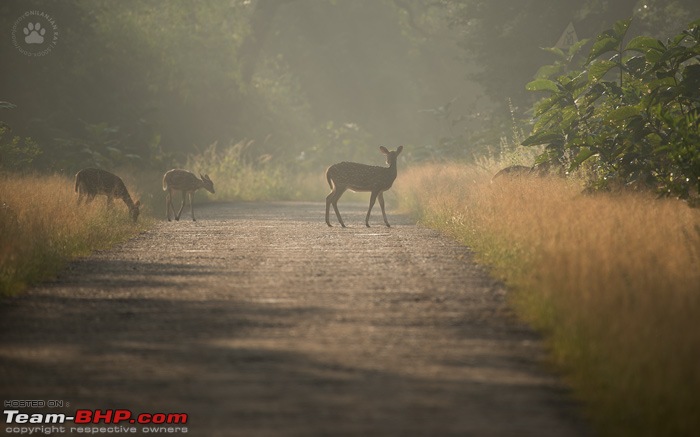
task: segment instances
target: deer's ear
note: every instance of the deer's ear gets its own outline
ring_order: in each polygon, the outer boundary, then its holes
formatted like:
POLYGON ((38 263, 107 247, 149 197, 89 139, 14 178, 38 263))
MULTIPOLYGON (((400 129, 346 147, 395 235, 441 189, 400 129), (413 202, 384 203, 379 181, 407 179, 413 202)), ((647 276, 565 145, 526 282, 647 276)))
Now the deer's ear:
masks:
POLYGON ((390 154, 389 153, 388 149, 385 148, 387 147, 381 146, 379 148, 382 153, 386 155, 390 154))
POLYGON ((403 146, 399 146, 396 151, 397 156, 398 155, 402 152, 403 148, 403 146))
POLYGON ((140 207, 141 205, 141 204, 140 200, 137 200, 134 205, 137 207, 140 207))

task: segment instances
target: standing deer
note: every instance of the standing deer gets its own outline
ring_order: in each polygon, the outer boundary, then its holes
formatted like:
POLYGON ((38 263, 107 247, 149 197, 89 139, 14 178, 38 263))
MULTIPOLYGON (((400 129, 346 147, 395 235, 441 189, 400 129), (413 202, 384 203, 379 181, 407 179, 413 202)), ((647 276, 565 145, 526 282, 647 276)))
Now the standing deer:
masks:
POLYGON ((178 221, 185 205, 188 194, 191 208, 192 220, 196 221, 194 214, 193 201, 195 192, 200 188, 204 188, 213 194, 215 194, 214 185, 208 175, 200 175, 201 179, 192 173, 188 171, 180 169, 172 169, 165 173, 163 180, 163 190, 167 192, 166 197, 166 211, 168 221, 171 221, 170 211, 175 215, 175 220, 178 221), (182 191, 182 204, 180 209, 176 215, 172 201, 172 194, 173 190, 182 191))
POLYGON ((331 204, 342 227, 345 227, 336 203, 347 189, 357 192, 371 192, 369 207, 365 222, 366 226, 370 227, 369 222, 370 214, 376 200, 379 200, 385 225, 390 228, 385 211, 383 192, 390 189, 397 176, 397 157, 403 151, 403 146, 399 146, 396 151, 390 151, 380 145, 380 151, 385 154, 388 167, 373 166, 350 162, 343 162, 332 165, 326 171, 326 178, 332 191, 326 198, 326 223, 330 228, 329 212, 331 204))
POLYGON ((133 221, 136 222, 140 212, 140 201, 133 202, 131 197, 124 183, 121 178, 114 174, 104 170, 93 168, 86 168, 78 172, 75 177, 75 192, 78 193, 78 206, 82 202, 83 196, 87 196, 86 204, 91 202, 97 194, 107 196, 107 203, 110 207, 115 197, 121 199, 127 206, 129 210, 129 214, 133 221))

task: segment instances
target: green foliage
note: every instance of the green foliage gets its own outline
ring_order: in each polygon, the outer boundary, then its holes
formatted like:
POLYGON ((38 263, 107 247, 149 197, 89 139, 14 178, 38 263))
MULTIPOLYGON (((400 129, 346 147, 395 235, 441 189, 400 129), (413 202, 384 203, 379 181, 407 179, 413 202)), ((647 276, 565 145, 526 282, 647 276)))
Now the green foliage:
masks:
POLYGON ((215 183, 217 199, 254 201, 265 200, 286 200, 295 198, 296 184, 291 180, 289 172, 282 167, 272 162, 272 156, 267 154, 252 156, 253 141, 234 143, 221 147, 215 142, 199 153, 188 157, 186 168, 208 175, 215 183))
POLYGON ((18 136, 10 135, 10 127, 0 124, 0 169, 4 170, 21 171, 29 169, 37 157, 41 154, 41 150, 33 140, 28 137, 22 138, 18 136))
POLYGON ((624 44, 631 20, 622 20, 596 38, 581 68, 561 69, 562 59, 552 67, 541 69, 542 75, 527 85, 528 90, 548 92, 548 96, 540 100, 534 107, 534 123, 532 135, 523 142, 524 146, 546 145, 545 151, 538 159, 566 167, 569 172, 584 167, 589 171, 592 186, 604 189, 612 184, 631 184, 652 187, 661 193, 687 198, 697 193, 700 185, 700 21, 692 23, 688 29, 664 43, 654 38, 639 36, 624 44))
POLYGON ((104 168, 128 167, 135 168, 160 168, 170 166, 174 159, 172 155, 163 151, 160 142, 160 135, 144 122, 124 128, 111 125, 106 122, 90 123, 82 121, 83 129, 74 136, 69 136, 69 132, 61 132, 67 136, 60 135, 53 139, 53 144, 55 151, 52 155, 53 167, 68 168, 81 168, 89 166, 104 168))

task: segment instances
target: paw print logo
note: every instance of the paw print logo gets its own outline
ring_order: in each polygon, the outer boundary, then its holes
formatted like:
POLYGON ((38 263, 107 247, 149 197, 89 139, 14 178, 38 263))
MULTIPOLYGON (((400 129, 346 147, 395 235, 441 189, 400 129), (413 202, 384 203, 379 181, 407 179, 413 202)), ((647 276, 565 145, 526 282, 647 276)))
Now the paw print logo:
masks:
POLYGON ((35 57, 44 56, 51 52, 57 45, 60 33, 58 24, 54 18, 46 12, 38 10, 28 10, 18 17, 13 24, 11 33, 13 46, 21 53, 26 56, 35 57))
POLYGON ((46 29, 41 27, 41 25, 39 22, 35 23, 30 23, 23 30, 25 37, 25 42, 28 44, 43 44, 44 40, 44 36, 46 32, 46 29))

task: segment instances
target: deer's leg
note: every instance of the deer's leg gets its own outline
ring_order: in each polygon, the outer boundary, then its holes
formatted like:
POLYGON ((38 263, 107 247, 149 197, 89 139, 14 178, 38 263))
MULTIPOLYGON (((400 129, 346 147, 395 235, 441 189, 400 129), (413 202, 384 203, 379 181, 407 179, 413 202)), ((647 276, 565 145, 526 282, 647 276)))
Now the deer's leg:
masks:
POLYGON ((194 212, 193 200, 195 192, 193 191, 189 193, 189 196, 190 204, 192 219, 194 221, 196 221, 195 217, 194 212))
POLYGON ((366 217, 366 227, 370 227, 369 222, 371 211, 379 194, 380 193, 372 191, 370 199, 369 208, 366 217))
POLYGON ((187 196, 187 192, 183 190, 182 193, 182 203, 180 208, 178 212, 175 217, 175 220, 178 221, 184 208, 186 201, 187 196))
POLYGON ((326 205, 325 216, 326 224, 330 227, 332 227, 332 224, 330 222, 329 217, 330 207, 334 197, 335 192, 335 188, 334 190, 330 192, 326 198, 326 205))
POLYGON ((110 211, 113 207, 113 197, 110 195, 108 195, 107 198, 107 206, 110 211))
POLYGON ((383 192, 378 193, 378 199, 381 209, 384 221, 387 227, 390 227, 385 211, 385 204, 383 196, 383 192))
POLYGON ((80 205, 83 199, 84 195, 82 191, 80 189, 78 192, 77 205, 80 205))
POLYGON ((174 209, 172 206, 172 192, 169 188, 166 193, 166 210, 167 220, 171 222, 171 218, 170 214, 172 208, 174 214, 174 209))
MULTIPOLYGON (((342 227, 346 227, 338 210, 337 203, 340 198, 345 191, 345 189, 339 189, 336 187, 335 191, 328 196, 327 201, 328 203, 328 198, 330 198, 330 202, 333 207, 338 220, 342 227)), ((327 218, 327 222, 330 227, 330 224, 327 218)), ((328 213, 328 207, 327 210, 328 213)))

